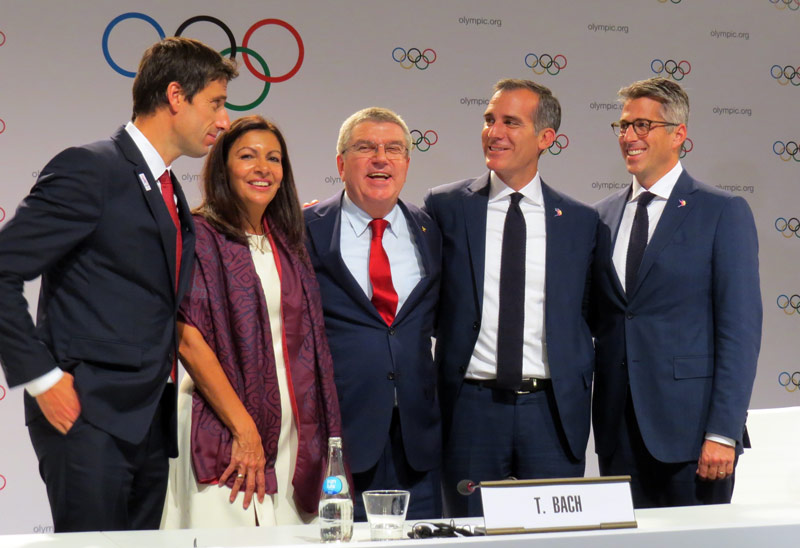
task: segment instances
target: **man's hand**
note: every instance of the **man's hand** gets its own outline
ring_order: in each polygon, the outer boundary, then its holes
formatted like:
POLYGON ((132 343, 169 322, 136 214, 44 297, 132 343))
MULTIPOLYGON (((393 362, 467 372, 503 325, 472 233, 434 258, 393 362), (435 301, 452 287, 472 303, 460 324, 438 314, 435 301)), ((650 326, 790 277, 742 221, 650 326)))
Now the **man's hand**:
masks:
POLYGON ((702 479, 711 481, 724 479, 732 474, 734 470, 735 448, 724 444, 709 440, 705 440, 698 463, 698 468, 696 474, 702 479))
POLYGON ((73 385, 73 377, 70 373, 64 372, 63 377, 52 387, 35 398, 46 419, 61 433, 65 434, 69 431, 81 412, 81 405, 73 385))

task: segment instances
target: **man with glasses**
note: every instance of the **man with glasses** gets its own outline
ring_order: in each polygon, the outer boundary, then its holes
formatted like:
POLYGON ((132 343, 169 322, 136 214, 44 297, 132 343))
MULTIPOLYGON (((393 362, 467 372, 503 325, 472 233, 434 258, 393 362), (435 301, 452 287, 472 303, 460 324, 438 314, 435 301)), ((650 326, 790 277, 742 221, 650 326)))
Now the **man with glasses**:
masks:
POLYGON ((634 504, 637 508, 731 502, 736 457, 746 442, 745 422, 760 348, 762 309, 759 284, 757 235, 752 214, 746 200, 697 181, 684 170, 679 159, 687 131, 689 99, 679 84, 662 77, 632 83, 618 92, 623 105, 620 121, 612 123, 628 171, 634 176, 631 185, 596 204, 600 219, 591 304, 591 315, 596 352, 593 424, 602 475, 631 475, 634 504))
POLYGON ((425 210, 437 221, 443 237, 443 264, 435 360, 440 372, 444 431, 443 491, 447 516, 482 516, 480 496, 462 497, 457 488, 466 479, 478 482, 516 477, 522 479, 583 476, 590 421, 590 402, 594 355, 590 331, 584 313, 597 224, 597 212, 557 191, 542 181, 538 168, 539 156, 552 145, 560 125, 561 105, 549 89, 529 80, 504 79, 497 83, 485 114, 481 139, 487 174, 434 188, 425 199, 425 210))
POLYGON ((439 471, 441 455, 441 423, 431 345, 441 266, 441 236, 435 224, 423 211, 399 200, 410 161, 411 135, 404 121, 394 112, 381 108, 368 108, 351 115, 341 126, 337 146, 337 165, 345 190, 304 211, 307 233, 307 247, 318 278, 342 416, 344 453, 354 478, 356 520, 366 520, 361 493, 373 489, 404 489, 410 492, 409 519, 438 518, 441 514, 439 471))

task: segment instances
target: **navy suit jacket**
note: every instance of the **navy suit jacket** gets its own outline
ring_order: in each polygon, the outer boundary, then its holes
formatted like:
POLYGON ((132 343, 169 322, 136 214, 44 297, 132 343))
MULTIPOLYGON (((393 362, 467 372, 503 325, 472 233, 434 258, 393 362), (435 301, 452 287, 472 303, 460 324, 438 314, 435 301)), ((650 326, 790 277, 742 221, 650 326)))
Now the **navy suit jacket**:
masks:
POLYGON ((762 313, 758 267, 758 244, 754 220, 746 200, 696 181, 685 171, 679 177, 644 254, 635 286, 625 295, 612 261, 615 238, 630 190, 626 187, 595 205, 600 215, 597 257, 593 274, 592 318, 597 364, 593 408, 593 421, 598 455, 607 456, 613 453, 629 387, 640 431, 649 452, 661 462, 686 462, 698 459, 706 432, 733 438, 741 445, 760 345, 762 313))
POLYGON ((439 466, 441 454, 441 424, 436 375, 431 352, 435 309, 440 280, 441 237, 435 223, 416 207, 399 202, 422 260, 423 276, 398 312, 392 326, 387 326, 343 261, 340 248, 341 201, 344 193, 338 194, 304 211, 307 235, 307 248, 320 285, 326 328, 334 364, 334 374, 342 417, 344 450, 352 471, 356 473, 366 471, 377 462, 387 443, 394 405, 395 389, 404 446, 409 464, 417 471, 429 470, 439 466))
MULTIPOLYGON (((592 340, 586 320, 586 301, 588 297, 588 277, 594 249, 597 214, 593 209, 557 192, 542 182, 546 226, 545 327, 548 358, 558 412, 573 456, 583 459, 589 434, 591 385, 594 363, 592 340)), ((446 433, 450 422, 453 406, 463 381, 479 332, 482 313, 489 177, 487 173, 480 177, 448 184, 432 189, 425 198, 425 209, 438 225, 443 237, 442 283, 437 326, 435 360, 441 376, 440 389, 446 433)), ((502 242, 489 242, 497 246, 502 242)))
MULTIPOLYGON (((178 305, 188 283, 194 248, 194 229, 188 205, 178 183, 173 179, 182 228, 183 247, 179 288, 175 288, 175 229, 157 185, 140 153, 123 127, 110 139, 62 151, 42 170, 38 181, 0 233, 0 351, 0 360, 10 387, 28 382, 58 367, 73 374, 84 420, 125 441, 138 444, 148 431, 171 369, 171 354, 176 347, 175 321, 178 305), (23 282, 42 275, 37 324, 33 325, 23 294, 23 282)), ((35 400, 25 393, 27 423, 42 414, 35 400)))

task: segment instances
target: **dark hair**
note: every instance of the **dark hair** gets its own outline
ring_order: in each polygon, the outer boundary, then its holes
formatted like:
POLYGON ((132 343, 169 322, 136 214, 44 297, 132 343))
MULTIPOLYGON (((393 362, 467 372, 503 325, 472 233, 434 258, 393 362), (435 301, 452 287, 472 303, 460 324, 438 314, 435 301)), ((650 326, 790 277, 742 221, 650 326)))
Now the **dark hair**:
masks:
POLYGON ((166 93, 168 85, 172 82, 176 82, 180 85, 187 100, 191 102, 195 94, 202 90, 212 81, 221 80, 227 82, 236 77, 238 73, 235 62, 222 57, 219 53, 197 40, 180 37, 169 37, 155 44, 146 50, 141 60, 132 88, 133 102, 133 118, 154 113, 157 108, 168 103, 166 93))
POLYGON ((203 168, 203 203, 192 212, 202 216, 217 230, 232 240, 247 246, 247 236, 242 227, 247 217, 245 205, 232 188, 228 172, 227 163, 230 150, 235 141, 248 132, 262 130, 271 132, 277 139, 281 148, 281 160, 283 176, 279 189, 263 215, 272 230, 277 230, 285 236, 291 248, 302 256, 304 252, 304 223, 285 139, 277 126, 259 115, 253 115, 240 118, 233 122, 228 130, 218 136, 208 155, 203 168))

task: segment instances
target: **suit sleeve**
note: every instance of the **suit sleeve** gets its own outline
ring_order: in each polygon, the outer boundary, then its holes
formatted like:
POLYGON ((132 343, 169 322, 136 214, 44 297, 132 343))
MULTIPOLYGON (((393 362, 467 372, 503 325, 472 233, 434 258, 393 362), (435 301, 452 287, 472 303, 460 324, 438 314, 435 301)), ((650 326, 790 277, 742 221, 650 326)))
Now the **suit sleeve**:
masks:
POLYGON ((757 233, 752 213, 746 201, 739 196, 730 199, 721 213, 715 235, 712 263, 712 293, 714 313, 714 335, 715 345, 713 390, 706 432, 717 434, 734 439, 741 443, 746 416, 754 381, 761 340, 762 324, 762 307, 759 278, 757 233))
POLYGON ((28 196, 22 201, 15 215, 0 232, 0 309, 0 360, 9 385, 13 387, 37 378, 58 366, 50 352, 35 334, 35 328, 23 292, 24 282, 57 269, 59 263, 71 253, 79 253, 78 247, 94 230, 103 208, 103 182, 97 160, 88 150, 75 148, 62 152, 47 165, 28 196))

